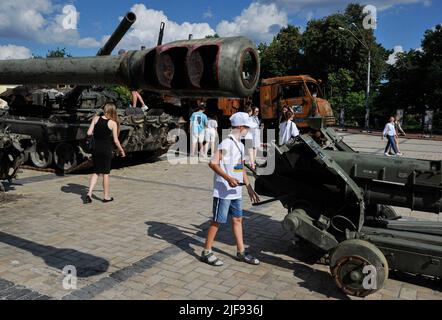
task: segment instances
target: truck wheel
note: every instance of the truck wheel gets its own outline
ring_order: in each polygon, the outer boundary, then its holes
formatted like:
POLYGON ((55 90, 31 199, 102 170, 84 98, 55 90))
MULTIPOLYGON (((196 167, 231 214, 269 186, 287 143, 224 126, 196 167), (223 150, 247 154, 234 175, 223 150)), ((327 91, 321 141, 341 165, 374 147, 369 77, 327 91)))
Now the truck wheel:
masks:
POLYGON ((68 143, 61 143, 56 146, 56 147, 54 151, 54 163, 57 168, 61 170, 66 171, 70 170, 76 166, 77 164, 77 154, 75 148, 72 144, 68 143))
POLYGON ((383 254, 374 244, 358 239, 352 239, 341 242, 332 252, 330 258, 330 266, 332 275, 338 287, 345 293, 352 296, 363 297, 374 293, 382 288, 388 277, 388 262, 383 254))
POLYGON ((35 148, 35 151, 31 152, 30 155, 31 164, 36 167, 42 169, 44 169, 50 166, 52 162, 53 158, 53 154, 48 144, 42 143, 38 143, 35 148))

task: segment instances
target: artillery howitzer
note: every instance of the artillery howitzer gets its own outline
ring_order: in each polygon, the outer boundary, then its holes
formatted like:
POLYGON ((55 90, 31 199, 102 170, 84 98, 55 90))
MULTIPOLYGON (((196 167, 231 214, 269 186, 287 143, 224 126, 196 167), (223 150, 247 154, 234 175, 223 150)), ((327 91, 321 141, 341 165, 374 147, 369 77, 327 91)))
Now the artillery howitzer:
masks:
POLYGON ((0 117, 0 128, 9 127, 12 132, 30 135, 37 141, 36 150, 29 155, 33 165, 43 169, 54 163, 58 169, 69 172, 80 166, 79 162, 87 159, 88 155, 83 147, 90 121, 95 114, 109 101, 116 103, 121 121, 121 131, 120 140, 127 153, 136 152, 155 154, 165 153, 175 140, 168 136, 169 131, 180 126, 180 118, 167 113, 162 109, 155 109, 145 113, 138 109, 127 111, 119 95, 102 86, 124 85, 132 90, 141 89, 181 97, 204 97, 217 96, 240 97, 250 95, 255 90, 259 76, 260 67, 258 55, 253 42, 241 37, 178 41, 146 50, 130 51, 118 56, 109 55, 136 19, 135 14, 129 13, 108 41, 95 57, 32 59, 0 61, 0 83, 26 85, 8 91, 0 96, 9 103, 10 109, 0 117), (59 84, 77 86, 67 92, 60 92, 59 84))
POLYGON ((303 135, 281 147, 276 147, 276 166, 273 174, 256 176, 256 191, 261 195, 274 197, 270 202, 278 199, 289 212, 283 222, 284 229, 293 233, 323 251, 328 258, 331 272, 336 283, 346 294, 358 296, 366 296, 382 288, 388 276, 389 269, 403 272, 440 278, 442 274, 442 224, 437 222, 411 220, 399 217, 391 206, 401 207, 438 214, 442 207, 442 161, 435 161, 397 158, 357 153, 336 136, 332 129, 322 129, 322 133, 326 137, 328 145, 322 148, 310 135, 303 135))
POLYGON ((15 134, 11 134, 7 132, 0 132, 0 191, 4 191, 2 183, 3 179, 11 182, 13 178, 15 178, 17 171, 19 167, 25 160, 27 156, 34 144, 34 141, 28 136, 19 135, 15 134))

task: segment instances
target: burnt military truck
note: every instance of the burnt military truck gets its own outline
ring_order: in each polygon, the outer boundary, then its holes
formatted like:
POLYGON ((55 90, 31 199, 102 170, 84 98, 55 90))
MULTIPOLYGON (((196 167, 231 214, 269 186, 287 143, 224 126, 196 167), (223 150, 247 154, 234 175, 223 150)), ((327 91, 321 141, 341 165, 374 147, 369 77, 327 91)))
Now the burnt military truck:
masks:
POLYGON ((304 132, 309 130, 309 118, 321 118, 324 126, 334 126, 336 122, 330 103, 326 100, 322 91, 319 81, 307 75, 299 75, 297 76, 290 76, 271 78, 262 80, 259 88, 259 104, 263 121, 274 125, 278 123, 281 113, 283 107, 292 107, 295 113, 294 120, 300 130, 304 132))
POLYGON ((330 128, 325 129, 318 127, 327 139, 326 146, 321 146, 308 134, 304 134, 280 147, 275 147, 275 170, 271 175, 257 174, 255 189, 260 195, 273 197, 261 204, 279 200, 288 211, 283 223, 283 228, 304 240, 301 244, 309 243, 318 249, 329 263, 332 276, 338 287, 342 289, 346 294, 363 297, 382 289, 388 277, 390 269, 412 274, 428 276, 438 279, 442 278, 442 223, 431 221, 418 221, 414 219, 400 217, 392 206, 408 208, 412 210, 438 214, 442 211, 442 161, 436 161, 400 158, 387 158, 383 156, 358 153, 350 147, 330 128))
POLYGON ((207 109, 210 114, 217 115, 221 122, 228 126, 230 116, 239 111, 243 111, 248 106, 259 106, 262 120, 266 128, 278 128, 282 113, 283 107, 290 107, 295 111, 294 120, 301 132, 307 132, 313 129, 309 127, 310 119, 314 118, 322 120, 323 126, 334 126, 336 122, 332 107, 325 97, 321 85, 321 81, 315 79, 308 75, 298 75, 294 76, 288 76, 262 79, 256 92, 245 99, 231 99, 227 98, 211 99, 207 100, 207 109))
POLYGON ((120 140, 127 153, 136 152, 146 152, 156 154, 164 153, 176 139, 168 135, 169 131, 181 125, 180 117, 171 114, 160 108, 151 109, 147 112, 132 108, 126 108, 115 92, 108 90, 107 86, 122 85, 134 90, 139 89, 179 97, 242 97, 252 94, 255 89, 259 76, 259 58, 254 44, 249 40, 241 37, 178 41, 146 50, 130 51, 117 56, 109 55, 136 19, 134 13, 129 13, 96 57, 32 59, 0 61, 0 84, 19 84, 23 85, 3 93, 0 97, 9 103, 9 109, 0 116, 0 128, 8 127, 11 132, 29 135, 36 140, 35 151, 30 153, 29 160, 35 167, 44 168, 54 165, 59 169, 69 173, 90 156, 85 151, 84 145, 88 127, 92 118, 98 113, 107 101, 116 103, 121 120, 121 131, 120 140), (59 83, 65 84, 67 90, 60 90, 59 83))

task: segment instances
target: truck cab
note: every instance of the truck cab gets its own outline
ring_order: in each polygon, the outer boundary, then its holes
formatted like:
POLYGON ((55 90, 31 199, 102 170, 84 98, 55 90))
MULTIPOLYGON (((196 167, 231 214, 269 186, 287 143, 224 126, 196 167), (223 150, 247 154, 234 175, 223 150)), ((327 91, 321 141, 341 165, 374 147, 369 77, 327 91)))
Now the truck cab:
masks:
POLYGON ((331 107, 329 103, 325 98, 318 81, 307 75, 302 75, 298 76, 291 76, 279 77, 267 79, 263 79, 259 91, 260 99, 260 107, 263 120, 279 120, 282 113, 282 107, 292 107, 295 112, 295 122, 300 129, 308 129, 307 118, 322 118, 324 125, 328 126, 335 125, 336 121, 331 107))

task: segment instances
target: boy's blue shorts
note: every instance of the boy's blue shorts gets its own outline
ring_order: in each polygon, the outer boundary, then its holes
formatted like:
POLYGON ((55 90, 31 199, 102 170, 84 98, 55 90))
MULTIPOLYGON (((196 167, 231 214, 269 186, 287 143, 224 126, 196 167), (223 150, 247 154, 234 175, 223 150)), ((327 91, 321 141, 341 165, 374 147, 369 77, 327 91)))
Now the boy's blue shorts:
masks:
POLYGON ((242 199, 232 199, 234 200, 215 198, 214 196, 213 205, 213 221, 218 223, 223 224, 227 223, 228 217, 230 215, 236 218, 243 218, 242 203, 242 199))

